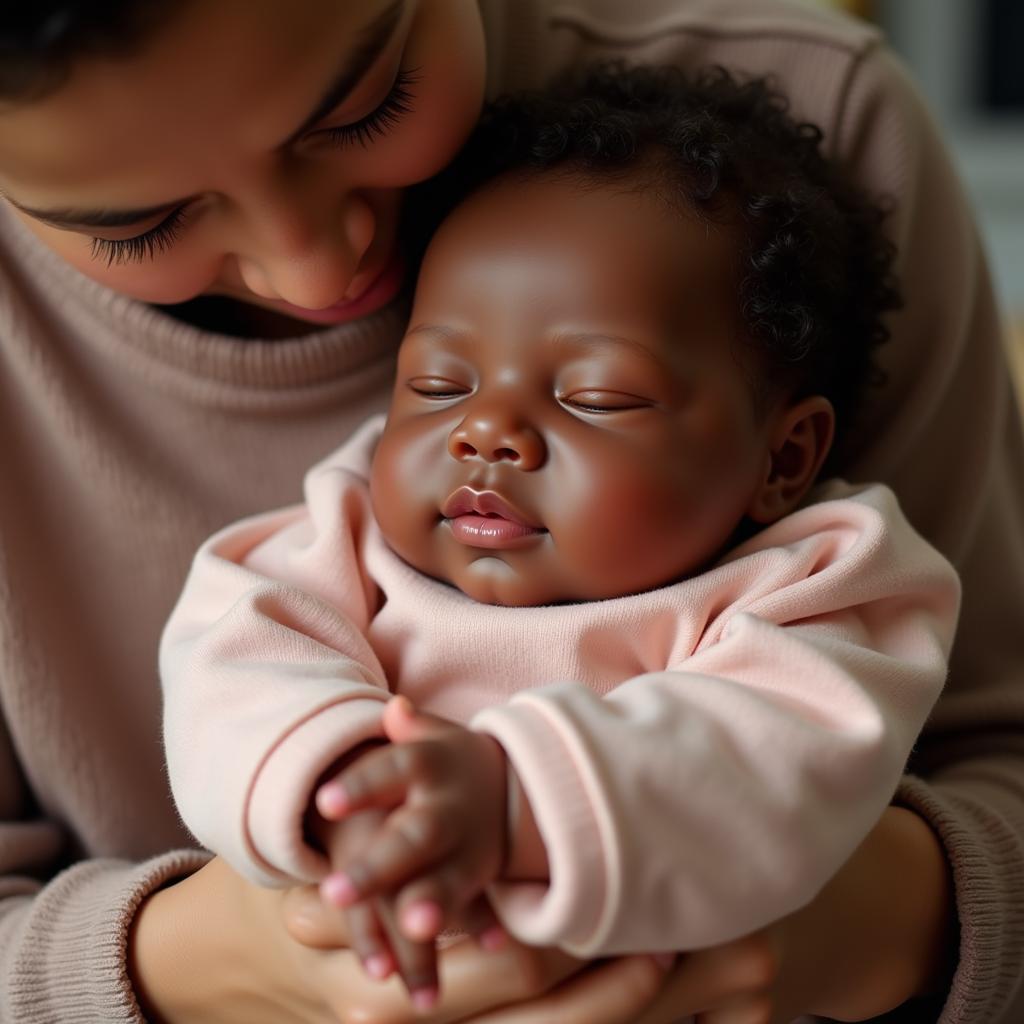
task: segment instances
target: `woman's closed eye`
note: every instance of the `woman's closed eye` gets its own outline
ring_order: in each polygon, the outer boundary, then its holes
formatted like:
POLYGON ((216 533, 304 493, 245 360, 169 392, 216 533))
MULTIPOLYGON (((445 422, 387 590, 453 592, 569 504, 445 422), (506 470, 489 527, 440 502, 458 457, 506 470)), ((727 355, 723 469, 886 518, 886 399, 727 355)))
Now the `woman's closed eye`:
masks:
MULTIPOLYGON (((354 142, 364 148, 370 146, 375 139, 385 136, 403 116, 412 112, 413 93, 412 88, 418 79, 417 70, 400 69, 387 94, 373 111, 354 122, 316 130, 313 134, 326 137, 334 144, 347 145, 354 142)), ((91 258, 104 260, 108 266, 151 260, 170 249, 180 236, 187 207, 181 206, 172 211, 157 225, 135 236, 124 239, 91 238, 91 258)))
POLYGON ((173 210, 157 225, 138 235, 125 239, 107 239, 96 237, 91 238, 91 256, 95 259, 104 259, 108 266, 151 259, 170 248, 181 233, 186 210, 184 205, 173 210))
POLYGON ((354 122, 316 130, 313 134, 325 136, 333 142, 342 145, 355 143, 366 149, 375 139, 385 136, 406 115, 412 112, 414 95, 412 88, 419 79, 418 69, 399 69, 388 93, 377 107, 368 114, 354 122))

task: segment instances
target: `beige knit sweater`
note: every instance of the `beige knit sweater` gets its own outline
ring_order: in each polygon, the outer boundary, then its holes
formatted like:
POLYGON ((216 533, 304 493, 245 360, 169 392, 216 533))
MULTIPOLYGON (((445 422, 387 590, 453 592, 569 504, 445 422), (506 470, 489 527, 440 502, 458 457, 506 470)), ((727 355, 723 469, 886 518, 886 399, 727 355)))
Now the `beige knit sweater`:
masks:
MULTIPOLYGON (((298 499, 303 471, 383 404, 402 317, 398 308, 293 341, 262 342, 205 334, 82 278, 0 212, 0 874, 0 1021, 21 1024, 141 1021, 125 970, 125 937, 134 909, 151 890, 200 862, 173 810, 162 765, 156 643, 194 549, 214 529, 242 515, 298 499)), ((1024 458, 987 273, 960 187, 913 90, 870 30, 776 0, 485 0, 492 90, 538 84, 557 68, 599 53, 776 72, 799 114, 815 120, 868 187, 893 194, 907 303, 886 353, 888 379, 854 475, 890 483, 914 524, 959 566, 965 586, 963 623, 948 688, 928 726, 899 798, 929 820, 946 845, 956 879, 962 939, 959 966, 941 1017, 943 1024, 1013 1024, 1024 1016, 1024 458)))

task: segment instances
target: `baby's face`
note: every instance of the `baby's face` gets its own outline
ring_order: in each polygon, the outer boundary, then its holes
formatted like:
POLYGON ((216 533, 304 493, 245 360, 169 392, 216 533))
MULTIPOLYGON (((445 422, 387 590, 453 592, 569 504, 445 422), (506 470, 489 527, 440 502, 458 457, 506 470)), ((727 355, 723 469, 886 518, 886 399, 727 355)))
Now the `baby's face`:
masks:
POLYGON ((740 363, 735 241, 732 231, 683 216, 650 193, 549 177, 501 181, 469 199, 446 220, 427 251, 399 360, 391 412, 372 467, 372 502, 384 536, 401 558, 430 576, 448 581, 476 600, 503 605, 530 605, 611 597, 651 589, 696 572, 719 554, 746 513, 769 466, 768 418, 758 415, 740 363))

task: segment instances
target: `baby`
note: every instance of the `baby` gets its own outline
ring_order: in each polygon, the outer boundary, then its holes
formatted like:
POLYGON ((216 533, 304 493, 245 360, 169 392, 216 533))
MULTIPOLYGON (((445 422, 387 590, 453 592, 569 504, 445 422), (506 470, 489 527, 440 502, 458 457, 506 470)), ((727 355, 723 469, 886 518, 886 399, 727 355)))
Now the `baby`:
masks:
POLYGON ((424 255, 389 412, 308 473, 303 504, 225 528, 202 546, 162 642, 168 768, 179 810, 198 838, 254 880, 273 885, 318 880, 327 899, 349 908, 354 947, 377 977, 391 973, 400 942, 413 943, 401 971, 420 1006, 436 998, 433 940, 451 922, 498 942, 490 907, 517 938, 586 956, 706 947, 752 931, 806 904, 854 850, 891 799, 909 751, 944 681, 960 596, 954 570, 910 528, 887 488, 815 481, 840 467, 894 296, 878 211, 819 154, 820 132, 793 122, 769 87, 713 70, 688 79, 676 71, 603 66, 553 91, 495 105, 454 169, 418 205, 445 214, 424 255))

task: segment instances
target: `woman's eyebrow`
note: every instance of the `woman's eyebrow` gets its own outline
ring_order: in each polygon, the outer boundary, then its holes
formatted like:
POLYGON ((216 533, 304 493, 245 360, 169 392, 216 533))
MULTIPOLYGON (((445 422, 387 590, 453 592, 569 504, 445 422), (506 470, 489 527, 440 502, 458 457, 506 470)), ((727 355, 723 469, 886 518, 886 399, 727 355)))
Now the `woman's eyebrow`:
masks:
MULTIPOLYGON (((283 145, 287 145, 308 130, 339 104, 361 80, 390 40, 404 13, 407 0, 394 0, 359 32, 357 44, 311 113, 283 145)), ((5 199, 22 212, 38 220, 59 228, 112 228, 129 227, 168 213, 189 201, 191 197, 174 200, 154 206, 125 210, 65 208, 37 209, 26 206, 5 195, 5 199)))
POLYGON ((20 211, 36 219, 59 228, 75 228, 79 227, 100 228, 110 228, 127 227, 166 214, 190 201, 186 199, 176 200, 150 207, 125 210, 63 208, 39 209, 27 207, 6 194, 4 198, 20 211))

